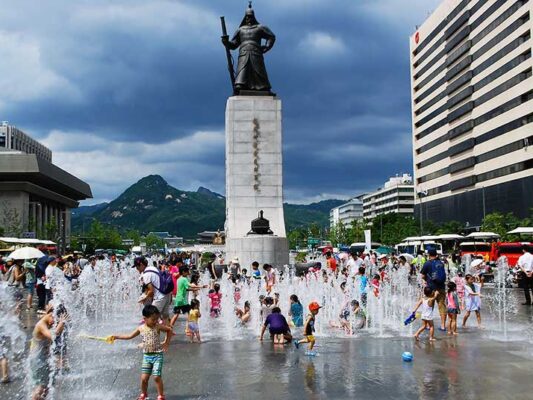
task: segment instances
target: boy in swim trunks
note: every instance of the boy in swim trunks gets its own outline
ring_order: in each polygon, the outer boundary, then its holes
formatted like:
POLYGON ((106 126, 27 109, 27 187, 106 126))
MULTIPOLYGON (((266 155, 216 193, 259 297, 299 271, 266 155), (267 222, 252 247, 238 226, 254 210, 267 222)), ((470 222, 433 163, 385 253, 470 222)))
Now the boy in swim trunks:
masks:
POLYGON ((129 340, 141 335, 142 339, 143 355, 141 382, 141 393, 137 400, 147 400, 147 396, 148 384, 150 376, 154 376, 154 380, 157 388, 158 394, 157 400, 165 400, 162 376, 163 358, 163 354, 168 348, 171 337, 172 329, 166 325, 159 324, 160 313, 156 306, 150 305, 146 305, 143 310, 143 315, 145 323, 137 328, 130 335, 117 335, 111 336, 111 340, 129 340), (161 344, 160 337, 161 330, 166 333, 165 340, 161 344))
POLYGON ((49 362, 50 350, 54 337, 61 334, 64 328, 66 319, 66 315, 61 316, 54 330, 52 330, 55 323, 56 316, 52 307, 50 307, 45 315, 37 323, 33 331, 29 357, 32 380, 33 380, 34 388, 32 395, 32 400, 45 400, 48 394, 48 387, 50 383, 52 373, 52 369, 49 362))
POLYGON ((313 302, 309 304, 309 309, 311 313, 307 316, 304 327, 304 334, 305 338, 298 341, 297 339, 295 342, 295 346, 298 350, 300 343, 308 343, 308 349, 306 352, 307 355, 315 356, 317 354, 313 350, 315 343, 315 339, 314 335, 315 329, 315 317, 318 313, 321 306, 317 302, 313 302))

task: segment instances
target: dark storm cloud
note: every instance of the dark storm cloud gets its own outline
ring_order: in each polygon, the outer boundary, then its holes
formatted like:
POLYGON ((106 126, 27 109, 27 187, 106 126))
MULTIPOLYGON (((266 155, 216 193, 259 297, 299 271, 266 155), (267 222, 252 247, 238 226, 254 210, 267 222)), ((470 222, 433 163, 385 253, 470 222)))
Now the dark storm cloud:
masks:
MULTIPOLYGON (((0 104, 0 114, 35 135, 45 138, 52 131, 85 133, 108 140, 112 143, 137 142, 162 145, 173 140, 190 137, 197 131, 223 132, 225 100, 230 91, 223 48, 220 43, 219 15, 226 14, 229 32, 233 32, 242 17, 247 1, 115 1, 71 2, 55 0, 44 6, 21 1, 19 7, 26 12, 16 13, 11 2, 1 0, 6 31, 20 33, 31 49, 32 39, 40 49, 37 68, 48 71, 40 92, 0 104)), ((276 47, 267 56, 267 66, 273 87, 283 101, 285 182, 289 200, 313 198, 322 193, 348 196, 377 187, 390 175, 411 170, 408 36, 438 1, 368 0, 356 1, 278 0, 253 2, 258 20, 268 25, 277 35, 276 47)), ((223 150, 218 143, 221 155, 201 151, 197 157, 198 167, 189 172, 192 181, 222 192, 223 182, 216 185, 211 168, 223 168, 223 150)), ((96 141, 72 142, 68 150, 91 151, 96 141)), ((182 183, 183 179, 171 177, 184 172, 168 170, 164 175, 170 181, 182 183)), ((143 165, 152 165, 157 157, 146 157, 143 165)), ((126 181, 117 193, 132 182, 126 181)))

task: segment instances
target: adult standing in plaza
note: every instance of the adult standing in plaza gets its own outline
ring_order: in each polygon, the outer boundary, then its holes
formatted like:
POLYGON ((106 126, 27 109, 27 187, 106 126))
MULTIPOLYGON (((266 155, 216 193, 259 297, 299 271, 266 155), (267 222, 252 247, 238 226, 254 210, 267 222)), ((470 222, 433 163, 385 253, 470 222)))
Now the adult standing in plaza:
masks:
POLYGON ((348 273, 352 276, 354 276, 357 274, 359 265, 362 265, 362 261, 358 266, 358 260, 359 260, 358 256, 356 252, 351 252, 349 256, 348 263, 347 261, 346 268, 348 269, 348 273))
POLYGON ((45 270, 44 281, 45 285, 46 299, 46 305, 51 301, 53 297, 53 293, 58 285, 62 283, 65 279, 62 271, 58 265, 58 259, 52 258, 49 263, 45 270))
POLYGON ((144 257, 141 256, 136 258, 133 265, 141 275, 141 279, 143 283, 144 305, 151 304, 155 306, 159 310, 162 319, 164 319, 168 323, 170 319, 170 311, 172 304, 172 292, 166 294, 160 291, 161 286, 160 277, 160 271, 153 265, 148 266, 148 260, 144 257))
POLYGON ((337 273, 337 262, 335 258, 329 250, 326 254, 326 259, 327 267, 332 273, 336 275, 337 273))
POLYGON ((522 282, 523 287, 525 296, 525 302, 523 305, 532 305, 530 290, 533 291, 533 256, 525 245, 523 245, 522 250, 523 254, 519 258, 517 264, 523 273, 524 275, 522 282))
POLYGON ((37 280, 36 275, 36 260, 32 262, 28 260, 23 263, 24 270, 26 277, 27 301, 27 310, 31 310, 32 307, 33 297, 37 280))
POLYGON ((421 272, 422 277, 425 281, 427 287, 434 291, 439 291, 435 301, 438 305, 438 308, 441 320, 441 325, 439 330, 446 331, 446 324, 447 310, 445 301, 446 293, 446 273, 444 263, 439 259, 435 248, 428 251, 429 259, 423 266, 421 272))

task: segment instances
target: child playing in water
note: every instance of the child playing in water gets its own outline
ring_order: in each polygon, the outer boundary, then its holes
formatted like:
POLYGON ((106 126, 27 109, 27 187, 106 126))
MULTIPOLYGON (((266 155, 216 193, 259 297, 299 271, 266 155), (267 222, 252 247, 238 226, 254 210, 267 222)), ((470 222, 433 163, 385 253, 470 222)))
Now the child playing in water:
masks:
POLYGON ((137 400, 147 400, 148 383, 150 376, 153 376, 157 389, 158 395, 157 400, 165 400, 162 376, 163 359, 163 352, 167 350, 170 341, 172 329, 166 325, 159 324, 160 313, 156 306, 150 305, 146 305, 143 310, 144 324, 137 328, 130 335, 115 335, 111 336, 110 340, 129 340, 141 335, 143 341, 142 345, 143 349, 143 357, 141 379, 141 393, 137 400), (161 344, 160 337, 161 330, 166 333, 165 340, 161 344))
POLYGON ((448 282, 448 290, 446 300, 447 308, 447 312, 449 320, 448 331, 449 336, 450 334, 457 335, 457 315, 460 314, 460 305, 459 298, 456 291, 457 287, 454 282, 448 282))
POLYGON ((271 265, 267 264, 264 264, 263 268, 265 272, 266 291, 269 295, 271 293, 272 289, 276 282, 275 274, 271 265))
POLYGON ((232 275, 230 279, 231 279, 233 286, 233 292, 234 304, 237 305, 239 304, 241 296, 241 278, 239 274, 238 274, 234 276, 232 275))
POLYGON ((222 295, 220 292, 220 286, 217 282, 209 292, 208 296, 210 300, 211 304, 210 309, 210 315, 212 318, 216 318, 220 316, 221 307, 222 295))
POLYGON ((375 297, 379 297, 380 280, 380 276, 379 274, 375 274, 372 279, 371 284, 373 291, 373 295, 374 293, 375 297))
POLYGON ((459 299, 460 305, 460 309, 464 309, 465 286, 465 283, 462 272, 459 272, 452 280, 456 285, 456 291, 459 299))
POLYGON ((191 309, 188 316, 188 329, 191 335, 190 338, 190 342, 193 343, 195 338, 197 338, 199 344, 201 341, 200 337, 198 321, 201 316, 200 309, 200 302, 196 299, 192 299, 190 305, 191 305, 191 309))
POLYGON ((180 276, 177 282, 177 294, 175 299, 174 308, 174 315, 171 320, 170 325, 172 328, 176 322, 178 318, 179 314, 188 314, 190 310, 190 306, 188 300, 188 291, 197 291, 203 288, 207 288, 207 285, 201 286, 190 283, 187 278, 190 272, 189 267, 183 265, 180 269, 180 276))
POLYGON ((48 392, 48 387, 50 382, 51 366, 49 362, 50 350, 51 345, 55 337, 63 331, 66 319, 66 315, 61 316, 54 332, 50 329, 55 325, 55 315, 51 306, 47 312, 37 323, 33 331, 32 342, 31 342, 29 359, 33 382, 35 387, 32 396, 32 400, 42 400, 46 399, 48 392))
POLYGON ((278 306, 279 304, 280 298, 280 294, 276 292, 275 294, 274 292, 274 306, 278 306))
POLYGON ((476 314, 478 328, 481 328, 481 318, 480 309, 481 305, 480 292, 482 285, 479 281, 479 277, 477 283, 473 276, 468 273, 465 277, 466 282, 465 289, 465 315, 463 319, 462 327, 464 328, 469 317, 471 312, 474 311, 476 314))
POLYGON ((304 327, 304 332, 305 338, 298 341, 297 339, 295 342, 295 346, 298 350, 300 343, 308 343, 308 350, 306 351, 306 355, 314 356, 318 355, 313 350, 315 343, 315 339, 314 335, 315 329, 315 318, 318 313, 321 306, 317 302, 313 302, 309 304, 310 314, 307 316, 304 327))
POLYGON ((426 328, 429 328, 430 334, 429 340, 434 342, 434 326, 433 322, 434 314, 434 307, 435 301, 438 295, 438 291, 433 291, 428 287, 424 287, 424 296, 418 301, 413 312, 415 314, 419 307, 422 306, 421 315, 422 325, 419 330, 415 333, 414 337, 418 342, 419 336, 426 328))
POLYGON ((9 383, 11 381, 9 375, 9 369, 8 358, 5 350, 5 346, 8 338, 7 336, 2 336, 0 332, 0 364, 2 379, 1 377, 0 383, 5 384, 9 383))
POLYGON ((300 302, 297 296, 297 295, 294 294, 290 296, 290 304, 291 302, 289 314, 295 327, 299 327, 303 326, 303 307, 300 302))
POLYGON ((242 325, 246 325, 249 321, 251 316, 251 310, 249 301, 245 301, 243 310, 236 308, 235 312, 242 325))
POLYGON ((260 336, 260 340, 262 341, 266 329, 268 326, 271 337, 275 344, 283 344, 292 340, 292 336, 287 322, 285 317, 281 313, 281 309, 278 307, 274 307, 271 314, 267 317, 263 325, 260 336))
POLYGON ((366 271, 364 267, 359 267, 358 269, 358 273, 356 277, 356 281, 357 280, 359 284, 359 288, 361 299, 361 304, 365 307, 366 307, 367 301, 367 293, 368 279, 366 276, 366 271))
POLYGON ((268 296, 264 298, 261 308, 261 321, 264 321, 272 312, 274 305, 274 301, 272 297, 268 296))
POLYGON ((352 309, 351 313, 350 330, 350 334, 353 334, 353 331, 362 329, 366 323, 366 315, 364 311, 360 306, 359 302, 356 300, 352 300, 351 303, 352 309))
POLYGON ((252 277, 257 280, 261 279, 261 273, 259 269, 259 263, 256 261, 255 260, 252 264, 252 277))

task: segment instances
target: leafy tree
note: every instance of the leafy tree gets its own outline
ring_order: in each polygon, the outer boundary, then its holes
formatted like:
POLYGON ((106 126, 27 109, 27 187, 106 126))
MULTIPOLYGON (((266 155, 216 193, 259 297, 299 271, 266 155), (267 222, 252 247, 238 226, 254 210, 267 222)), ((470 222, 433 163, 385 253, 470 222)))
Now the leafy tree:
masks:
POLYGON ((364 242, 364 230, 368 229, 368 227, 367 223, 363 220, 355 220, 351 222, 348 233, 348 237, 349 239, 347 244, 350 244, 356 242, 364 242))
POLYGON ((152 233, 151 233, 145 237, 144 240, 146 244, 147 248, 155 250, 155 249, 159 249, 164 248, 165 244, 164 240, 152 233))
POLYGON ((302 262, 300 263, 306 262, 306 254, 302 252, 298 252, 295 258, 295 262, 302 262))
POLYGON ((309 227, 309 235, 313 237, 317 238, 321 237, 321 229, 319 225, 315 223, 312 223, 309 227))
POLYGON ((307 235, 307 230, 303 228, 296 228, 291 231, 287 234, 287 238, 289 243, 289 248, 293 249, 298 248, 306 247, 305 243, 308 236, 307 235))
POLYGON ((106 249, 118 249, 122 248, 122 237, 119 231, 114 227, 110 225, 105 225, 94 219, 90 227, 88 235, 86 239, 87 249, 88 252, 99 248, 106 249))
POLYGON ((0 225, 3 230, 3 234, 7 236, 20 237, 22 234, 22 219, 17 210, 10 202, 4 201, 0 206, 0 225))
POLYGON ((419 231, 419 227, 417 225, 416 220, 412 217, 396 213, 389 213, 380 215, 373 219, 371 227, 372 235, 372 240, 387 245, 393 245, 401 242, 405 237, 417 235, 419 231))
POLYGON ((133 229, 129 229, 131 230, 126 231, 125 236, 124 234, 125 239, 129 239, 133 240, 135 246, 138 246, 140 243, 141 239, 141 235, 139 231, 133 229))
POLYGON ((460 234, 463 232, 464 228, 464 224, 461 223, 457 221, 449 221, 440 225, 436 231, 435 234, 460 234))
POLYGON ((488 231, 496 233, 501 236, 502 240, 512 240, 510 241, 518 240, 518 235, 511 235, 507 234, 507 232, 516 228, 521 225, 522 221, 519 219, 512 213, 503 214, 498 212, 492 212, 494 213, 487 214, 483 220, 481 228, 482 231, 488 231))
POLYGON ((56 219, 53 219, 46 224, 45 223, 44 230, 44 234, 46 238, 46 239, 56 241, 59 236, 59 232, 57 224, 55 220, 56 219))
POLYGON ((329 230, 328 238, 332 243, 335 246, 345 245, 349 244, 350 240, 349 229, 341 222, 339 222, 329 230))

